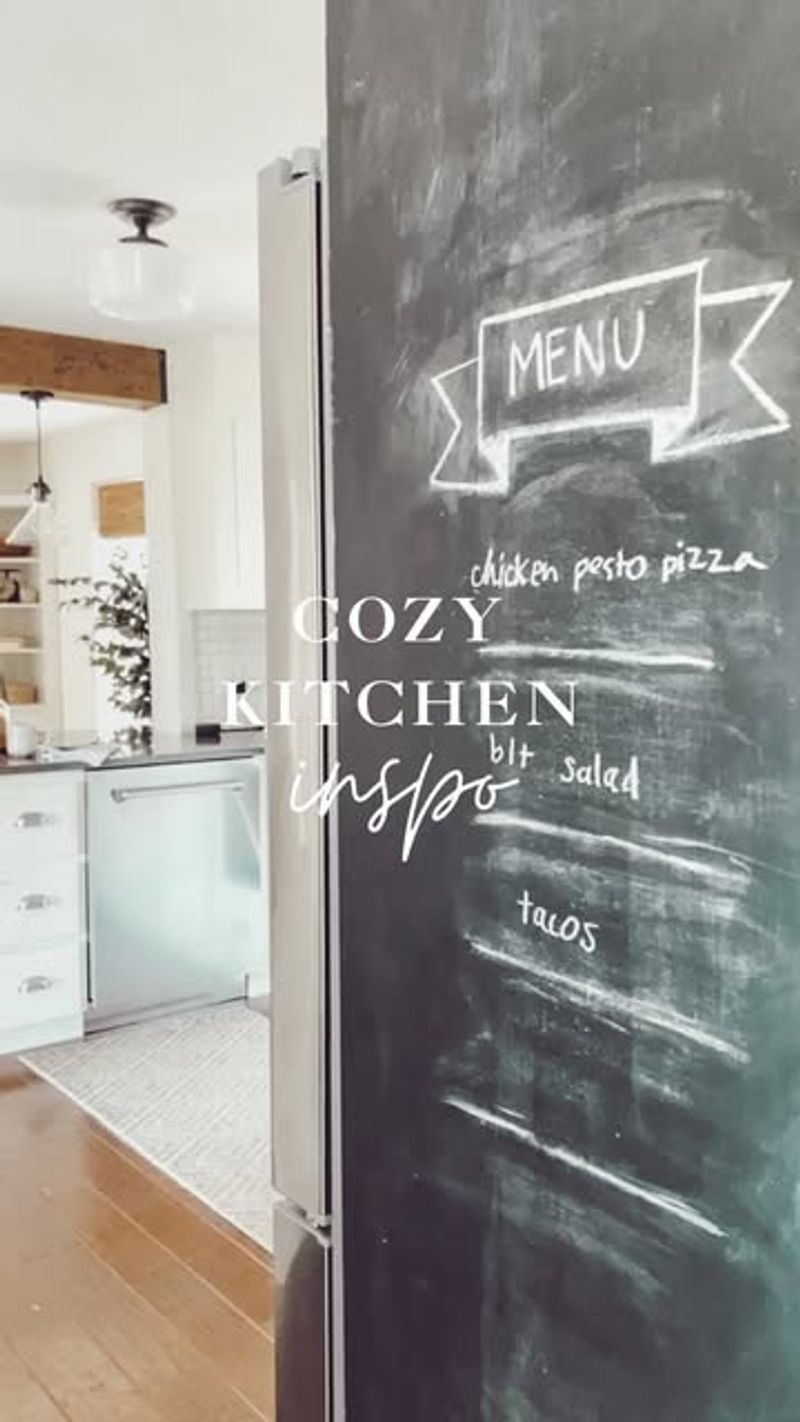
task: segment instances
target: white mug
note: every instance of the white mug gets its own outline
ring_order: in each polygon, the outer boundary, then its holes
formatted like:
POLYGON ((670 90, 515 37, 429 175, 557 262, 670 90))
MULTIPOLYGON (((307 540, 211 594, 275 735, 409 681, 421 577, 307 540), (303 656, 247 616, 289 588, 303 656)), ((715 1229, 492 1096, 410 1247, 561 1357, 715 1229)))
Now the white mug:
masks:
POLYGON ((30 757, 35 753, 39 739, 37 729, 28 723, 18 721, 12 717, 8 717, 6 721, 6 754, 10 759, 30 757))

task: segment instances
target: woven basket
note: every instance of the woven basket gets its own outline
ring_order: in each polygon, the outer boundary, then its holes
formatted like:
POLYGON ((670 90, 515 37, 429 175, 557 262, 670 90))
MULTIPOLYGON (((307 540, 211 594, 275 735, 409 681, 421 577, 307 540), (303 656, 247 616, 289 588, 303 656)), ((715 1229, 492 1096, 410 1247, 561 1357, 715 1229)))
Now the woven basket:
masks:
POLYGON ((6 680, 5 685, 5 698, 8 703, 14 705, 26 705, 35 704, 38 700, 38 690, 35 684, 29 682, 6 680))

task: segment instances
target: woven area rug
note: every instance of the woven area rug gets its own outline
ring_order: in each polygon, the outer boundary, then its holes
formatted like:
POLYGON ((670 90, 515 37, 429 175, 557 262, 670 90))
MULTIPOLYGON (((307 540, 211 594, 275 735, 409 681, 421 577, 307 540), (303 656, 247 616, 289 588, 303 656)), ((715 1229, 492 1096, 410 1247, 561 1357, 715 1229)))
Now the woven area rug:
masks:
POLYGON ((158 1019, 97 1034, 82 1041, 27 1052, 19 1060, 66 1095, 131 1148, 265 1248, 272 1250, 272 1193, 270 1182, 269 1064, 269 1019, 240 1002, 158 1019))

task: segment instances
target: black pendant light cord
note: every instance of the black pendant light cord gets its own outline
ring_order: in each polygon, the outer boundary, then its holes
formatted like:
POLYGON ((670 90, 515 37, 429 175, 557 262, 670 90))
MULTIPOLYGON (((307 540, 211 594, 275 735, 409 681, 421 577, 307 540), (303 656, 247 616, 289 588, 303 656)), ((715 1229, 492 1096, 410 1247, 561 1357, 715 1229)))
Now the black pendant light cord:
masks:
POLYGON ((38 389, 20 391, 22 397, 32 402, 35 407, 36 419, 37 461, 37 478, 30 487, 29 491, 33 499, 40 504, 44 503, 52 496, 52 489, 44 479, 41 412, 41 405, 45 401, 54 397, 51 391, 38 389))

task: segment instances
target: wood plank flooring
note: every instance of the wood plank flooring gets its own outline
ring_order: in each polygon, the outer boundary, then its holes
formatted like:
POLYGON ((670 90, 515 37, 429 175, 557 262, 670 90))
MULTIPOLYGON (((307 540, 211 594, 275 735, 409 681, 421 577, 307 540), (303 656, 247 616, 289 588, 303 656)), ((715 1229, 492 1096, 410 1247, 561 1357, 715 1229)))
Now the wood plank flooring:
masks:
POLYGON ((269 1256, 112 1137, 70 1101, 11 1058, 0 1058, 0 1418, 15 1422, 219 1422, 274 1422, 272 1271, 269 1256))

